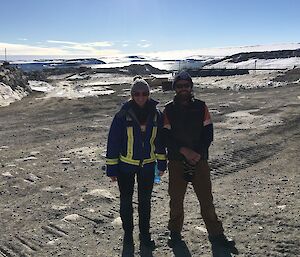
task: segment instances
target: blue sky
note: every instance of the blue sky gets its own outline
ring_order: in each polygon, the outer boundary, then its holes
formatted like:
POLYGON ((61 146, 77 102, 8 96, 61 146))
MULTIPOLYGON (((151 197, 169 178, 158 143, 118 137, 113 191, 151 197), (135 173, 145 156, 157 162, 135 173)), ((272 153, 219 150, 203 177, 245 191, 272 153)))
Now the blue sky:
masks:
POLYGON ((294 0, 148 0, 13 0, 1 1, 0 44, 0 50, 6 48, 10 54, 22 55, 95 56, 148 53, 207 48, 288 43, 300 43, 300 35, 299 31, 300 23, 300 0, 294 0))

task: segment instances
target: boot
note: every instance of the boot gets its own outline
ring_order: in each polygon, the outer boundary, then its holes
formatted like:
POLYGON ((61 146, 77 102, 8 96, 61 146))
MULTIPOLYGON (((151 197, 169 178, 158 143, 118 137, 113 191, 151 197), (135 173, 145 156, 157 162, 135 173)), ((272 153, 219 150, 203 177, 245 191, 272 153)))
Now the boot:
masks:
POLYGON ((154 250, 156 246, 155 243, 156 242, 152 239, 151 238, 151 234, 149 233, 145 233, 147 234, 140 234, 139 236, 141 245, 146 247, 152 250, 154 250))
POLYGON ((235 241, 234 241, 231 239, 226 238, 226 236, 222 234, 221 235, 213 236, 209 236, 209 241, 211 242, 212 250, 213 257, 230 257, 232 256, 231 253, 236 254, 238 254, 238 251, 236 247, 235 246, 235 241))
POLYGON ((173 247, 181 245, 183 243, 181 234, 178 232, 171 231, 170 234, 170 236, 167 243, 170 248, 174 248, 173 247))
POLYGON ((131 233, 127 233, 125 232, 123 239, 123 244, 122 257, 134 257, 134 242, 132 232, 131 233))

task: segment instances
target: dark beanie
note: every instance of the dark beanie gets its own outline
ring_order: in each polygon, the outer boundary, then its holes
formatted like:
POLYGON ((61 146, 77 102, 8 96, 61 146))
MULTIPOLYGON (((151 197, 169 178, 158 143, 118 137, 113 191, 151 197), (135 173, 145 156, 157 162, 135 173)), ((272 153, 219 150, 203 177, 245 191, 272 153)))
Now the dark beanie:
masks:
POLYGON ((150 88, 147 82, 139 76, 137 76, 136 78, 135 76, 133 83, 131 87, 131 94, 132 96, 135 92, 139 91, 143 91, 149 93, 150 93, 150 88))
POLYGON ((175 86, 177 82, 181 80, 188 81, 190 84, 192 88, 193 86, 193 82, 191 77, 188 72, 187 72, 183 70, 184 71, 179 72, 174 78, 173 82, 172 83, 172 88, 175 89, 175 86))

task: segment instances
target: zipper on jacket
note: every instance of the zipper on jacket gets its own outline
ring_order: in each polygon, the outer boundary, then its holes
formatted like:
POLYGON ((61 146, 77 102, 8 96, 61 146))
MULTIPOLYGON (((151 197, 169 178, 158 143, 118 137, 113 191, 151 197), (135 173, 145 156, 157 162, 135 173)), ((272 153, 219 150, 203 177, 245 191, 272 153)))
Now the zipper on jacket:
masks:
POLYGON ((143 167, 143 163, 144 157, 143 158, 144 154, 144 141, 142 141, 142 157, 139 164, 139 167, 143 167))

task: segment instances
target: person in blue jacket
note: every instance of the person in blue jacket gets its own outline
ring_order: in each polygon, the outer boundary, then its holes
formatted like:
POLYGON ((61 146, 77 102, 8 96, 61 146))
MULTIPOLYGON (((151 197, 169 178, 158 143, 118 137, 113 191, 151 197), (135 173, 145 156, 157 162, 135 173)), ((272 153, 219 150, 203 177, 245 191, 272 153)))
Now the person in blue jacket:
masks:
POLYGON ((162 114, 156 107, 158 102, 150 98, 150 89, 148 83, 139 76, 134 79, 131 89, 131 99, 124 104, 121 109, 115 116, 112 122, 109 133, 108 138, 106 159, 107 169, 107 175, 113 181, 117 181, 120 193, 120 214, 124 233, 123 248, 134 250, 133 231, 133 212, 132 199, 134 191, 135 178, 137 178, 138 190, 138 206, 140 238, 141 245, 154 249, 156 243, 151 239, 150 228, 151 196, 154 180, 155 165, 157 165, 161 176, 166 168, 166 154, 165 149, 161 141, 161 135, 163 124, 163 119, 162 114))

